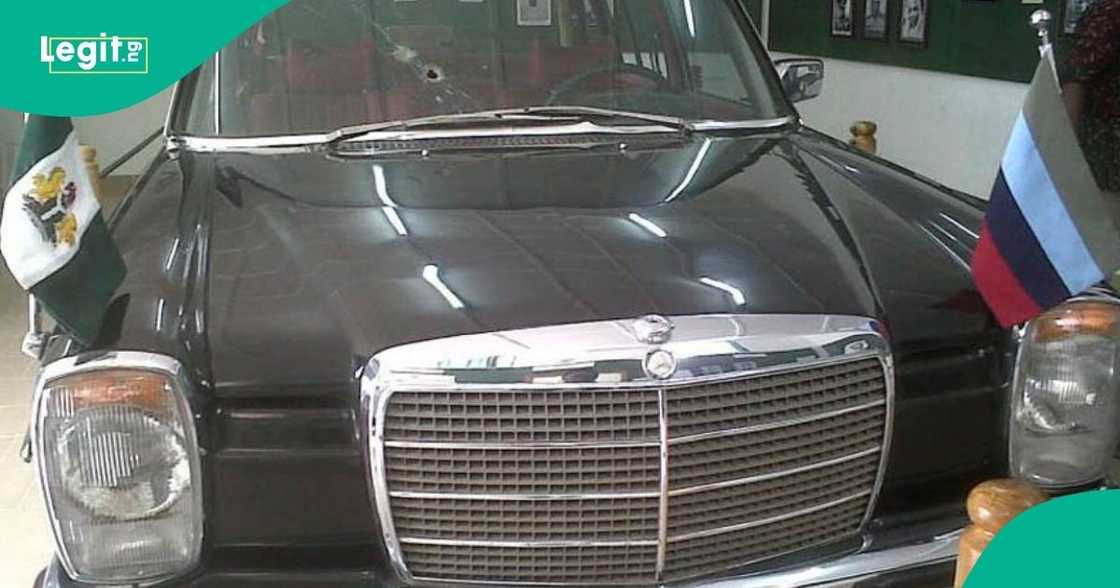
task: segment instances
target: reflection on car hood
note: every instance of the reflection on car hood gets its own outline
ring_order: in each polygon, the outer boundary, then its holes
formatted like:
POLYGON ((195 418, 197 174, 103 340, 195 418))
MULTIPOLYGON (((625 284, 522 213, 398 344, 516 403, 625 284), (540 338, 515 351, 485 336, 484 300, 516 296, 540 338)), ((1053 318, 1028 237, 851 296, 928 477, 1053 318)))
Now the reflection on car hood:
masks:
POLYGON ((768 313, 848 314, 881 318, 897 346, 918 346, 969 337, 990 328, 990 319, 972 287, 965 264, 981 218, 978 208, 918 178, 854 154, 810 131, 745 138, 698 137, 684 144, 644 149, 453 155, 391 160, 334 160, 318 155, 186 154, 163 163, 116 221, 114 230, 130 268, 110 344, 122 347, 168 347, 205 362, 220 390, 235 391, 350 380, 361 358, 403 343, 462 334, 657 314, 768 313))

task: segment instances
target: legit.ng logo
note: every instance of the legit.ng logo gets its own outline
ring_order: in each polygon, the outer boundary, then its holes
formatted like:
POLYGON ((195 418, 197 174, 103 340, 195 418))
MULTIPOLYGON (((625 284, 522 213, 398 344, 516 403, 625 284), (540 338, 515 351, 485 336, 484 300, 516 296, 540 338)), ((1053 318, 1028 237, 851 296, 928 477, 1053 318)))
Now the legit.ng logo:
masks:
POLYGON ((40 61, 47 64, 49 74, 148 74, 149 56, 149 38, 137 36, 110 36, 103 32, 98 36, 40 36, 40 61))

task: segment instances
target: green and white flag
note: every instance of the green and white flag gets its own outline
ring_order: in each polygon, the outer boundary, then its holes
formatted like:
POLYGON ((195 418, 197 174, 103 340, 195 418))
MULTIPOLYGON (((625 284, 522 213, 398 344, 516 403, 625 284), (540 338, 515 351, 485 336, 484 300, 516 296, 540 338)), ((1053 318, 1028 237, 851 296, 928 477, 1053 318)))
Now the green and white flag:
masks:
POLYGON ((80 154, 71 119, 33 115, 28 118, 22 143, 13 172, 12 187, 5 197, 0 218, 0 249, 9 269, 19 284, 33 295, 56 322, 84 344, 90 344, 96 339, 112 296, 125 275, 125 266, 100 213, 100 206, 80 154))

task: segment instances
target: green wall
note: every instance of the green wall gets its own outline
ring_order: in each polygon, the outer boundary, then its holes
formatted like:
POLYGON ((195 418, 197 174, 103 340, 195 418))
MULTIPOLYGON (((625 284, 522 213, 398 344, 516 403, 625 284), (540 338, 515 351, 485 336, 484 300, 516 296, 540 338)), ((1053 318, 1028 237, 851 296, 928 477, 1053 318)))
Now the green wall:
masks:
POLYGON ((763 0, 744 0, 747 10, 751 18, 760 29, 761 29, 762 8, 763 0))
POLYGON ((829 31, 829 0, 772 0, 770 11, 770 49, 777 51, 883 64, 1023 82, 1029 82, 1038 63, 1037 37, 1029 25, 1029 15, 1035 10, 1045 7, 1055 15, 1054 31, 1058 41, 1059 57, 1069 40, 1057 32, 1061 9, 1059 0, 1046 0, 1044 5, 1024 5, 1018 0, 930 0, 930 28, 927 48, 899 42, 897 29, 902 0, 890 0, 889 39, 885 41, 830 37, 829 31))

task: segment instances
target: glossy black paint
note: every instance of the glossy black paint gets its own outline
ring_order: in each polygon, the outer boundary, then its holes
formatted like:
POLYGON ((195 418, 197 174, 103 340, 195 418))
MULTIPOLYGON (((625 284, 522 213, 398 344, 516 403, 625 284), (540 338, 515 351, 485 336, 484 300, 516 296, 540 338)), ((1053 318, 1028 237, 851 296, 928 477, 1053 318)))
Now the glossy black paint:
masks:
POLYGON ((797 127, 763 134, 699 135, 658 144, 542 152, 490 151, 344 160, 317 153, 276 155, 184 152, 162 156, 112 219, 112 229, 129 269, 98 347, 162 352, 178 357, 189 367, 200 393, 197 405, 207 481, 206 569, 243 573, 248 560, 274 575, 299 553, 314 553, 305 569, 351 566, 339 578, 339 586, 385 573, 377 523, 369 502, 357 414, 357 371, 370 355, 398 344, 453 335, 563 323, 632 318, 646 314, 759 313, 851 314, 880 318, 888 327, 897 365, 896 419, 887 478, 871 531, 875 547, 907 542, 960 526, 964 493, 970 484, 999 472, 1004 455, 1000 424, 1005 341, 973 288, 966 266, 982 216, 977 202, 809 130, 797 127), (421 277, 426 265, 435 265, 466 308, 456 309, 421 277), (714 278, 743 290, 745 305, 699 280, 714 278), (408 233, 400 236, 383 209, 394 205, 408 233), (639 214, 667 233, 661 237, 630 219, 639 214), (354 549, 369 555, 354 562, 354 549))
POLYGON ((861 158, 814 133, 803 131, 766 136, 696 138, 674 147, 651 150, 453 155, 377 160, 336 160, 320 154, 270 155, 188 153, 160 163, 143 189, 128 201, 112 224, 130 270, 120 294, 129 296, 102 343, 107 346, 168 347, 188 356, 221 396, 242 396, 255 390, 350 382, 354 360, 406 342, 466 333, 637 316, 644 313, 687 314, 728 312, 857 314, 885 319, 898 350, 966 341, 991 329, 990 318, 974 292, 965 264, 981 215, 975 206, 912 176, 861 158), (467 306, 455 310, 420 275, 429 263, 439 267, 443 279, 467 306), (383 212, 373 166, 383 167, 386 197, 395 204, 409 235, 399 236, 383 212), (747 304, 738 307, 728 294, 698 281, 707 275, 743 290, 747 304), (660 238, 628 219, 634 212, 660 226, 669 236, 660 238), (690 181, 689 171, 705 153, 690 181))

